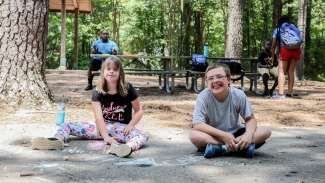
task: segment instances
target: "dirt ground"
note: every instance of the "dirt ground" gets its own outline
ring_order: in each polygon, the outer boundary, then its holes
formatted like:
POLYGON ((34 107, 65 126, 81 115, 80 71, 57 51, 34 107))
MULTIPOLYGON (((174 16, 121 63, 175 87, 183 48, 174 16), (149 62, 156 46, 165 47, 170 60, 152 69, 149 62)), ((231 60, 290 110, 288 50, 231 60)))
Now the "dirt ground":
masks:
MULTIPOLYGON (((248 91, 246 92, 253 106, 254 112, 259 124, 271 127, 273 131, 271 139, 258 151, 253 159, 229 156, 207 160, 202 157, 191 144, 188 139, 188 133, 191 123, 191 116, 197 94, 186 90, 182 80, 177 80, 176 90, 172 95, 166 94, 158 89, 157 78, 148 76, 127 76, 127 79, 137 88, 145 111, 145 115, 138 127, 150 134, 150 141, 145 148, 132 154, 132 158, 122 159, 105 154, 101 151, 91 151, 86 146, 93 141, 73 140, 63 151, 37 151, 31 150, 29 140, 37 136, 49 137, 56 131, 55 120, 56 107, 33 109, 0 106, 0 127, 2 131, 0 135, 0 182, 122 182, 196 182, 325 182, 325 90, 325 83, 310 81, 297 82, 296 86, 297 98, 276 101, 256 95, 248 91), (27 173, 33 174, 29 176, 20 176, 27 173)), ((90 103, 90 92, 83 90, 86 85, 86 71, 47 71, 47 80, 57 102, 66 101, 66 121, 93 121, 90 103)), ((263 85, 259 83, 260 93, 263 85)), ((246 90, 249 84, 245 82, 246 90)))

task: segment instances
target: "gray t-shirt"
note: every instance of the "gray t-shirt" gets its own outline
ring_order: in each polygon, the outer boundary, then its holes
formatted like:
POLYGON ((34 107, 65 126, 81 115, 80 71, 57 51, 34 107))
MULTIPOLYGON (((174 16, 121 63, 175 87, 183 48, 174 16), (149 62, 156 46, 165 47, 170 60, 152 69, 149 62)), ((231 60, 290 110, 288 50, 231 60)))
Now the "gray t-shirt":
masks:
POLYGON ((229 95, 227 97, 223 102, 219 102, 214 96, 210 90, 206 88, 199 94, 197 98, 193 116, 193 124, 205 123, 218 129, 224 131, 228 132, 233 133, 240 128, 243 128, 244 126, 240 121, 239 115, 244 119, 253 116, 253 112, 250 104, 244 92, 243 91, 233 87, 230 87, 229 91, 229 95))

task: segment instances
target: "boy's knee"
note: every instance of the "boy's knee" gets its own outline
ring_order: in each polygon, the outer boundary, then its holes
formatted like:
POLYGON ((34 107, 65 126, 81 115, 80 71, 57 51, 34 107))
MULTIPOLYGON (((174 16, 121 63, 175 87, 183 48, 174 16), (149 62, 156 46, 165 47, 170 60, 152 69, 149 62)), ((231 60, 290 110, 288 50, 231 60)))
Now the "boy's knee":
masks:
POLYGON ((203 148, 203 151, 206 145, 207 144, 205 139, 201 137, 201 136, 194 133, 190 133, 189 138, 192 144, 197 148, 198 148, 199 151, 202 151, 203 148))
POLYGON ((193 143, 197 141, 198 141, 198 136, 194 133, 196 132, 190 131, 189 136, 190 141, 193 143))
POLYGON ((272 133, 271 129, 267 127, 264 127, 264 130, 263 135, 265 138, 266 139, 270 138, 270 137, 272 133))
POLYGON ((195 144, 199 144, 203 142, 204 140, 201 135, 199 135, 197 131, 193 130, 189 133, 189 138, 192 143, 195 144))

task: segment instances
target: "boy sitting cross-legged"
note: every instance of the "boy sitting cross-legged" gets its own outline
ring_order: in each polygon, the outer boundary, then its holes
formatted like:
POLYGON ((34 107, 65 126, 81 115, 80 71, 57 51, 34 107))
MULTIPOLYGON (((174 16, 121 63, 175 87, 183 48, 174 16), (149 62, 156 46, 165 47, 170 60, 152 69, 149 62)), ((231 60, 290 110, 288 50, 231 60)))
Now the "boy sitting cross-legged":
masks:
POLYGON ((244 153, 247 157, 252 158, 254 154, 254 150, 258 148, 264 144, 266 139, 270 137, 271 133, 271 129, 264 127, 257 127, 257 123, 250 104, 244 92, 234 87, 230 86, 230 70, 226 65, 220 64, 215 64, 208 67, 206 71, 206 76, 207 88, 205 89, 198 95, 193 116, 193 128, 190 133, 190 140, 200 151, 204 151, 204 157, 209 158, 222 155, 231 152, 237 152, 244 153), (243 117, 245 124, 241 124, 239 116, 243 117))

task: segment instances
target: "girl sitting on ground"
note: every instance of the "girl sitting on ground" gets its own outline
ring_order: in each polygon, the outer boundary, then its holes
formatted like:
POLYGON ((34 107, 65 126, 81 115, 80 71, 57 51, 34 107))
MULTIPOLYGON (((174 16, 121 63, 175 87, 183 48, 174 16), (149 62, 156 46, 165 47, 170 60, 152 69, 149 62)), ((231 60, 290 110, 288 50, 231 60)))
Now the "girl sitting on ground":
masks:
MULTIPOLYGON (((117 56, 111 56, 102 64, 100 78, 98 87, 93 90, 92 95, 92 107, 94 114, 96 124, 88 123, 66 123, 60 127, 54 137, 49 139, 42 139, 45 141, 58 141, 62 142, 67 141, 70 135, 77 136, 86 139, 95 139, 102 138, 107 145, 110 145, 108 152, 116 155, 120 157, 124 157, 129 156, 132 152, 141 148, 148 140, 148 136, 135 127, 139 122, 143 115, 143 111, 136 91, 131 84, 125 81, 125 74, 121 62, 117 56), (97 130, 100 134, 100 137, 97 132, 97 130)), ((39 139, 34 141, 33 146, 34 149, 42 149, 42 140, 39 139)))

